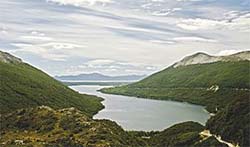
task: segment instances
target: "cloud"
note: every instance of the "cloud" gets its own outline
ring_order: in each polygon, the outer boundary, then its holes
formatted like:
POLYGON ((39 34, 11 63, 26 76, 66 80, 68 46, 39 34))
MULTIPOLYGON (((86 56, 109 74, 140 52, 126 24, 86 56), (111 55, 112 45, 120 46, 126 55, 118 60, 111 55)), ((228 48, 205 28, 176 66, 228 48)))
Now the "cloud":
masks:
POLYGON ((12 43, 13 46, 17 47, 17 49, 11 51, 14 52, 25 53, 29 53, 34 54, 48 60, 57 61, 67 61, 65 60, 71 56, 71 54, 66 50, 71 49, 75 49, 84 47, 84 46, 71 43, 57 42, 52 42, 48 43, 35 44, 23 43, 12 43))
POLYGON ((3 27, 0 28, 0 31, 3 35, 8 34, 7 28, 3 26, 3 27))
POLYGON ((189 31, 200 30, 212 30, 216 29, 231 30, 237 30, 241 31, 248 32, 250 31, 250 12, 243 12, 231 11, 229 12, 224 14, 224 19, 220 20, 206 19, 199 18, 191 19, 182 19, 179 23, 178 21, 177 26, 185 30, 191 30, 189 31))
POLYGON ((12 45, 18 48, 18 49, 13 50, 10 52, 15 53, 29 53, 40 56, 41 57, 44 59, 55 61, 65 61, 66 56, 67 57, 65 54, 54 52, 56 51, 49 50, 45 48, 39 46, 31 45, 33 44, 17 43, 13 43, 12 45))
POLYGON ((165 40, 150 40, 150 42, 160 44, 173 44, 177 42, 165 40))
POLYGON ((46 47, 57 49, 70 49, 79 48, 83 48, 87 46, 83 45, 80 45, 71 43, 57 42, 49 42, 51 43, 42 44, 39 46, 46 47))
POLYGON ((204 1, 202 0, 177 0, 175 1, 182 2, 195 2, 204 1))
POLYGON ((88 65, 94 66, 99 65, 97 66, 102 65, 100 66, 104 65, 108 65, 116 62, 114 60, 104 59, 98 59, 96 60, 92 60, 85 63, 87 65, 88 65))
POLYGON ((40 36, 21 36, 20 39, 23 40, 36 40, 45 41, 49 41, 54 40, 50 37, 40 36))
POLYGON ((185 0, 181 2, 176 0, 90 0, 39 0, 33 1, 21 0, 13 0, 12 2, 4 1, 0 1, 1 8, 0 18, 2 18, 0 24, 0 48, 4 48, 7 51, 16 51, 16 55, 35 65, 46 71, 59 74, 71 66, 81 65, 78 71, 89 71, 98 70, 107 72, 109 74, 117 73, 123 74, 127 71, 146 72, 150 73, 150 65, 154 66, 166 67, 186 55, 199 51, 201 46, 204 52, 213 53, 227 49, 243 49, 249 47, 249 18, 250 13, 242 10, 247 10, 247 6, 241 5, 242 1, 228 1, 204 0, 201 2, 190 2, 193 0, 185 0), (53 61, 66 61, 62 63, 53 61), (22 15, 16 15, 22 12, 22 15), (137 65, 136 63, 141 63, 141 65, 137 65), (101 6, 106 3, 105 7, 101 6), (154 13, 159 16, 152 15, 154 13), (89 59, 89 63, 85 62, 89 59))
POLYGON ((32 31, 27 35, 23 35, 19 37, 21 40, 28 41, 49 41, 53 40, 53 38, 46 36, 45 33, 44 33, 37 31, 32 31))
POLYGON ((99 3, 103 4, 103 5, 107 3, 111 3, 114 1, 110 0, 47 0, 47 2, 53 2, 63 5, 71 5, 75 6, 79 7, 77 6, 82 6, 86 5, 86 4, 91 6, 96 4, 99 3))
MULTIPOLYGON (((245 50, 223 50, 216 54, 216 55, 220 56, 224 56, 233 54, 243 51, 247 51, 245 50)), ((249 51, 250 51, 250 49, 246 49, 249 51)))
POLYGON ((159 16, 166 16, 176 11, 179 11, 183 9, 181 8, 174 8, 172 9, 164 9, 156 11, 153 12, 152 15, 159 16))
POLYGON ((199 37, 189 36, 191 37, 176 37, 172 39, 175 41, 183 41, 198 42, 205 42, 214 43, 218 41, 211 39, 210 39, 199 37))
POLYGON ((118 60, 104 59, 92 59, 94 60, 90 60, 80 65, 76 66, 71 66, 69 70, 67 72, 68 74, 77 73, 81 73, 86 72, 90 73, 95 72, 107 73, 108 74, 112 73, 112 75, 118 75, 137 74, 144 74, 151 73, 158 69, 158 67, 150 65, 136 63, 117 61, 118 60))
POLYGON ((179 27, 186 30, 192 30, 207 29, 211 29, 216 26, 217 27, 222 25, 226 22, 217 21, 208 19, 194 18, 196 19, 184 19, 178 24, 176 25, 179 27))

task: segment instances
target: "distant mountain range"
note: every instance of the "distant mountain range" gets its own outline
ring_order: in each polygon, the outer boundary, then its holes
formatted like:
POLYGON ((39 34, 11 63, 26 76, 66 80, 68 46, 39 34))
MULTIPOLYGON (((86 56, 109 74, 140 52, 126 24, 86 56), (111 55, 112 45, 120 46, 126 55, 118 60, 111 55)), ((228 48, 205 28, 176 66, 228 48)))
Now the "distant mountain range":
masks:
POLYGON ((91 73, 89 74, 70 75, 60 76, 55 76, 56 79, 62 81, 137 81, 142 79, 147 76, 145 75, 133 75, 117 76, 109 76, 98 73, 91 73))

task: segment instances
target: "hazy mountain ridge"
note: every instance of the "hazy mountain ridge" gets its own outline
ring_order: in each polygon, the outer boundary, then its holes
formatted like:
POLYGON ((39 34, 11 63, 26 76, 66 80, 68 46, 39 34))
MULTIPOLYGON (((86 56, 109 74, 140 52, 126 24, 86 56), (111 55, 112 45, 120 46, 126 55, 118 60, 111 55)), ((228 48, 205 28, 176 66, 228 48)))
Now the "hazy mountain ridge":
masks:
POLYGON ((195 54, 188 56, 184 58, 180 61, 175 63, 173 66, 173 67, 186 66, 186 65, 201 64, 217 62, 221 61, 222 62, 227 62, 242 61, 246 60, 250 61, 250 51, 244 51, 242 52, 241 52, 226 56, 215 56, 209 55, 205 53, 199 52, 195 54))
POLYGON ((87 74, 71 75, 59 76, 55 76, 56 79, 64 81, 122 81, 129 80, 134 81, 139 80, 145 77, 145 75, 132 75, 116 76, 109 76, 98 73, 89 73, 91 74, 87 74))

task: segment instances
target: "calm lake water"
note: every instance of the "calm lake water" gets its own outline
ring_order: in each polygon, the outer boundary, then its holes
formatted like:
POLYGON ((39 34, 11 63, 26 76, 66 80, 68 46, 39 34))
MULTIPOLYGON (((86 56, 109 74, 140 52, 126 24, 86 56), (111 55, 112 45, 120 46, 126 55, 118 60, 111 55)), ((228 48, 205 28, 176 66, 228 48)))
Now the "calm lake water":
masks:
POLYGON ((145 131, 158 130, 162 130, 171 126, 174 124, 186 121, 194 121, 199 122, 204 125, 209 117, 209 113, 204 110, 204 107, 196 105, 185 103, 169 101, 165 101, 145 99, 133 97, 108 94, 104 94, 96 90, 106 87, 105 86, 83 85, 78 86, 69 86, 73 89, 80 92, 80 93, 84 93, 94 95, 101 97, 105 99, 102 103, 104 104, 105 108, 95 115, 93 119, 109 119, 115 121, 125 129, 128 130, 141 130, 145 131))

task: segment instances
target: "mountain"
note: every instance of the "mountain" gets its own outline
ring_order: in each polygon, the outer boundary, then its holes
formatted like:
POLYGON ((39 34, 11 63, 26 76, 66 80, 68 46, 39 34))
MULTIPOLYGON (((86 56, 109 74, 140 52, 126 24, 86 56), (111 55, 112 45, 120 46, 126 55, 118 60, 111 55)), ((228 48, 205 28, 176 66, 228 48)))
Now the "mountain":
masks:
POLYGON ((154 74, 138 82, 137 82, 123 86, 119 86, 114 88, 106 88, 101 90, 102 92, 107 93, 118 94, 148 98, 156 99, 169 100, 183 101, 206 106, 206 109, 211 112, 216 112, 216 110, 220 109, 225 107, 227 103, 231 101, 237 97, 243 97, 247 98, 250 93, 250 81, 249 83, 250 75, 250 61, 242 58, 245 57, 249 57, 249 52, 243 52, 228 56, 223 56, 223 58, 229 60, 218 61, 209 63, 205 63, 205 59, 209 58, 209 55, 199 53, 185 58, 181 61, 169 67, 164 70, 154 74), (197 61, 202 57, 204 60, 201 60, 195 64, 190 64, 186 61, 197 61), (242 57, 240 60, 238 60, 238 57, 242 57))
MULTIPOLYGON (((249 51, 247 51, 227 56, 219 57, 215 57, 201 53, 196 54, 187 57, 162 71, 154 74, 138 82, 128 85, 102 89, 101 91, 105 93, 109 93, 127 95, 148 98, 166 100, 171 100, 188 102, 205 106, 208 111, 215 113, 206 123, 206 130, 209 130, 213 134, 211 138, 201 142, 200 146, 223 146, 215 142, 221 136, 223 140, 235 144, 233 145, 239 144, 239 146, 250 146, 249 136, 250 138, 250 119, 249 121, 250 113, 250 70, 249 51)), ((176 137, 173 141, 164 141, 160 138, 167 135, 161 135, 156 137, 156 141, 152 141, 151 143, 160 142, 162 146, 166 146, 170 144, 175 144, 176 137)), ((197 133, 193 133, 194 140, 197 137, 197 133)), ((185 136, 185 131, 179 134, 181 136, 185 136)), ((187 139, 192 137, 191 133, 187 139)), ((179 139, 183 141, 188 141, 185 139, 179 139)), ((179 130, 182 127, 178 127, 179 130)), ((164 131, 160 133, 160 134, 164 133, 164 131)))
POLYGON ((74 75, 58 76, 55 76, 55 78, 61 81, 137 81, 145 77, 145 75, 133 75, 117 76, 108 76, 97 73, 92 73, 88 74, 84 74, 74 75))
POLYGON ((89 115, 93 115, 103 108, 103 105, 101 104, 102 98, 97 97, 78 93, 69 88, 40 70, 33 67, 24 62, 20 59, 13 56, 7 53, 0 51, 0 75, 1 79, 0 94, 0 113, 7 113, 17 109, 24 108, 34 107, 44 105, 46 105, 56 109, 60 108, 71 107, 75 107, 89 115))
POLYGON ((222 61, 227 62, 238 61, 242 61, 246 60, 250 61, 250 51, 244 51, 242 52, 241 52, 227 56, 212 56, 205 53, 199 52, 193 55, 185 57, 185 58, 178 62, 173 65, 173 67, 185 66, 189 65, 198 64, 210 63, 222 61))

